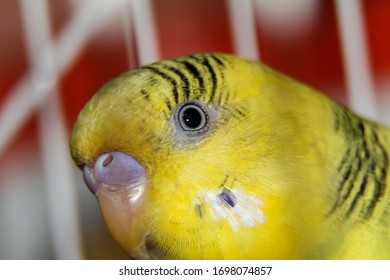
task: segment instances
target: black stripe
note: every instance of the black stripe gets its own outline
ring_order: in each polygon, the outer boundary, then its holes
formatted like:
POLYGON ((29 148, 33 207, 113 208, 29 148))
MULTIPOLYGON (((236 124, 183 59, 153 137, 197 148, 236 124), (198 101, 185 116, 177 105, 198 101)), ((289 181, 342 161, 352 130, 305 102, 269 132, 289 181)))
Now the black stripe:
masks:
MULTIPOLYGON (((190 84, 187 76, 179 69, 168 65, 162 64, 164 68, 165 69, 171 71, 180 77, 184 84, 184 87, 182 87, 184 91, 186 99, 188 100, 190 95, 190 84)), ((178 100, 175 100, 177 105, 178 101, 178 100)))
POLYGON ((334 123, 334 127, 335 131, 344 135, 346 144, 352 147, 347 149, 337 169, 337 173, 341 178, 335 203, 330 212, 331 215, 336 209, 344 204, 348 207, 344 215, 348 219, 357 209, 359 202, 367 191, 369 186, 373 188, 370 192, 370 200, 364 203, 359 211, 359 220, 363 221, 368 219, 373 215, 375 208, 380 202, 386 191, 386 182, 389 165, 389 158, 387 152, 379 140, 375 129, 376 127, 370 123, 366 123, 356 115, 344 108, 334 107, 334 112, 335 116, 334 123), (356 181, 357 176, 362 176, 361 181, 356 181), (356 194, 350 199, 352 193, 356 194), (351 204, 346 204, 348 199, 351 204))
POLYGON ((204 90, 204 80, 202 76, 198 70, 195 65, 188 61, 181 61, 181 63, 185 66, 188 71, 194 78, 198 80, 198 82, 200 89, 204 90))
POLYGON ((354 141, 361 139, 361 132, 363 128, 358 129, 359 123, 354 122, 359 121, 352 117, 345 108, 334 107, 334 113, 335 117, 334 122, 334 127, 335 131, 344 135, 347 143, 351 143, 354 148, 348 147, 343 156, 338 166, 337 171, 341 179, 338 186, 336 200, 328 213, 328 216, 336 211, 336 209, 342 205, 349 197, 354 187, 356 179, 360 170, 361 164, 362 164, 360 156, 355 157, 359 147, 359 143, 354 141))
POLYGON ((337 169, 337 171, 341 172, 341 171, 346 163, 350 156, 349 157, 351 150, 350 152, 351 148, 349 146, 347 150, 344 154, 343 158, 340 163, 337 169))
POLYGON ((202 63, 204 58, 204 56, 194 55, 190 55, 187 57, 194 59, 192 60, 196 60, 198 62, 202 63))
POLYGON ((334 121, 334 129, 338 132, 339 132, 343 133, 348 141, 354 139, 356 136, 356 131, 355 133, 356 128, 354 124, 353 125, 353 120, 354 120, 347 109, 343 107, 334 107, 335 120, 334 121))
POLYGON ((219 187, 220 188, 224 188, 225 185, 229 177, 230 176, 226 175, 223 181, 219 187))
POLYGON ((364 193, 366 189, 368 177, 368 174, 366 173, 360 185, 358 193, 355 196, 348 210, 345 215, 347 219, 349 217, 355 208, 358 201, 362 196, 364 193))
POLYGON ((206 67, 210 75, 211 79, 211 89, 209 102, 210 102, 214 99, 217 87, 217 76, 215 72, 213 67, 205 56, 201 57, 194 55, 190 55, 189 57, 195 60, 201 64, 206 67))
POLYGON ((240 115, 242 117, 246 117, 246 113, 244 113, 241 109, 236 107, 234 110, 234 111, 240 115))
POLYGON ((358 174, 359 174, 362 163, 361 159, 360 158, 356 158, 353 163, 354 164, 350 164, 350 166, 354 167, 355 164, 357 164, 356 168, 353 168, 351 174, 352 172, 352 176, 350 180, 347 188, 347 192, 343 195, 342 200, 342 202, 346 201, 349 197, 351 193, 357 178, 358 174))
POLYGON ((338 111, 334 111, 335 116, 336 116, 334 120, 334 129, 337 133, 339 130, 341 125, 340 122, 340 120, 341 122, 340 117, 338 113, 339 113, 338 111))
MULTIPOLYGON (((174 99, 176 103, 175 106, 178 102, 178 97, 177 84, 175 80, 171 77, 157 69, 151 66, 144 66, 143 68, 151 71, 155 74, 160 76, 162 78, 170 83, 171 82, 174 99)), ((173 106, 170 100, 171 99, 165 98, 165 102, 170 111, 171 109, 172 111, 173 106)))
MULTIPOLYGON (((217 106, 221 106, 222 104, 222 99, 224 95, 224 94, 221 93, 218 98, 217 104, 219 105, 217 106)), ((229 92, 227 91, 223 91, 227 94, 229 92)))
POLYGON ((359 120, 357 125, 359 129, 360 135, 360 136, 364 137, 365 133, 363 132, 365 132, 365 128, 361 120, 359 120))
POLYGON ((202 207, 200 204, 196 204, 195 206, 196 212, 197 212, 199 217, 202 218, 203 218, 203 214, 202 207))
POLYGON ((339 186, 337 192, 337 198, 334 204, 328 214, 328 215, 332 214, 341 203, 341 192, 350 175, 352 171, 352 165, 349 164, 347 165, 348 159, 350 159, 350 154, 351 150, 350 146, 345 153, 337 169, 339 173, 343 170, 345 166, 347 166, 347 170, 346 170, 342 176, 342 180, 340 181, 339 186))
POLYGON ((368 147, 366 141, 363 141, 362 146, 362 160, 368 160, 370 155, 368 147))
POLYGON ((219 94, 218 100, 217 102, 218 106, 222 106, 222 105, 227 103, 230 97, 230 91, 226 90, 222 91, 221 90, 220 96, 219 94), (225 98, 224 99, 224 100, 221 99, 225 98))
POLYGON ((349 164, 345 173, 343 174, 342 179, 339 186, 339 193, 340 195, 346 183, 350 177, 350 176, 352 173, 352 166, 353 165, 349 164))
MULTIPOLYGON (((349 131, 353 134, 357 134, 357 139, 361 140, 359 144, 356 142, 357 148, 354 153, 351 154, 352 156, 357 155, 356 159, 354 161, 354 165, 357 161, 357 165, 354 169, 354 174, 349 185, 347 189, 347 193, 343 197, 343 202, 347 200, 352 192, 353 187, 354 188, 358 174, 362 172, 362 164, 364 164, 361 153, 359 153, 361 146, 364 152, 365 156, 369 157, 369 152, 367 149, 367 145, 365 139, 365 128, 361 120, 359 118, 357 121, 356 131, 349 131)), ((361 183, 359 187, 359 191, 355 195, 345 215, 346 218, 348 218, 354 210, 358 201, 363 194, 366 188, 368 178, 367 171, 366 171, 361 183)), ((352 120, 348 117, 349 121, 348 121, 352 126, 352 120)))
POLYGON ((214 69, 210 63, 206 58, 203 62, 203 66, 204 64, 207 68, 210 74, 212 86, 210 94, 209 102, 211 103, 212 99, 213 101, 216 93, 217 87, 217 76, 214 70, 214 69))
MULTIPOLYGON (((355 195, 344 216, 347 218, 355 211, 358 201, 361 200, 366 190, 368 185, 372 184, 374 188, 369 204, 360 210, 361 217, 366 220, 370 218, 374 211, 375 207, 384 195, 386 186, 387 173, 389 162, 387 152, 379 141, 376 132, 370 129, 372 137, 367 139, 368 134, 365 133, 365 129, 369 129, 371 127, 365 125, 360 121, 356 123, 356 130, 355 134, 360 141, 360 144, 356 143, 358 148, 354 151, 348 150, 349 158, 353 158, 353 156, 357 154, 357 158, 354 158, 354 163, 358 166, 349 165, 343 176, 341 183, 342 189, 345 189, 346 182, 349 182, 346 192, 340 200, 340 193, 341 189, 339 187, 339 196, 336 203, 332 208, 331 213, 336 209, 335 205, 341 205, 347 200, 355 186, 355 181, 358 174, 364 174, 359 190, 355 195)), ((338 168, 339 173, 343 170, 348 163, 347 157, 345 155, 338 168)))
MULTIPOLYGON (((352 172, 352 167, 354 167, 350 163, 351 156, 350 149, 348 149, 343 158, 342 163, 344 165, 347 164, 347 168, 343 175, 342 174, 342 179, 339 184, 339 187, 337 193, 337 198, 331 209, 328 213, 328 215, 331 215, 345 200, 349 194, 352 188, 355 178, 356 180, 357 173, 355 172, 351 180, 349 180, 351 176, 352 172), (342 197, 342 192, 344 189, 348 181, 349 183, 349 187, 347 187, 347 192, 348 193, 343 196, 342 197)), ((342 168, 340 167, 343 165, 339 164, 340 173, 342 168)))
POLYGON ((214 59, 217 63, 218 64, 221 66, 225 67, 225 64, 224 63, 218 56, 214 55, 210 55, 210 57, 214 59))
POLYGON ((234 107, 230 110, 228 110, 232 116, 238 119, 242 119, 242 118, 246 117, 246 114, 238 108, 236 107, 234 107))
POLYGON ((387 173, 389 162, 388 156, 386 151, 382 144, 379 142, 378 137, 375 131, 373 129, 372 134, 373 132, 374 145, 376 145, 380 151, 378 155, 378 159, 382 159, 383 160, 380 172, 379 178, 376 177, 375 170, 377 161, 372 162, 370 166, 371 171, 375 177, 375 189, 373 197, 368 205, 367 210, 365 216, 366 219, 371 217, 375 208, 375 207, 385 192, 386 184, 387 173))
MULTIPOLYGON (((347 169, 342 176, 342 179, 339 186, 338 192, 341 194, 342 191, 352 172, 352 168, 353 166, 351 163, 351 151, 352 150, 348 149, 343 159, 345 158, 344 164, 347 164, 347 169)), ((341 172, 342 167, 339 171, 341 172)))

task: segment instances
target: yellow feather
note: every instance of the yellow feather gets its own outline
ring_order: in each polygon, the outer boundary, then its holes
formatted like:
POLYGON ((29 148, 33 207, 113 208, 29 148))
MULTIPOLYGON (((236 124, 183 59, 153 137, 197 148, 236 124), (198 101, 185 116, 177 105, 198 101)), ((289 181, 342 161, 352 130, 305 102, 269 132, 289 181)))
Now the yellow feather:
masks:
POLYGON ((150 255, 156 258, 193 259, 390 259, 389 151, 390 147, 390 129, 359 117, 310 87, 301 84, 261 64, 225 54, 201 54, 156 63, 126 73, 104 86, 81 111, 73 132, 71 142, 72 156, 78 166, 92 166, 101 154, 117 150, 136 159, 145 169, 148 175, 148 200, 145 212, 150 255), (176 108, 188 103, 200 104, 207 115, 208 129, 193 134, 181 131, 176 108))

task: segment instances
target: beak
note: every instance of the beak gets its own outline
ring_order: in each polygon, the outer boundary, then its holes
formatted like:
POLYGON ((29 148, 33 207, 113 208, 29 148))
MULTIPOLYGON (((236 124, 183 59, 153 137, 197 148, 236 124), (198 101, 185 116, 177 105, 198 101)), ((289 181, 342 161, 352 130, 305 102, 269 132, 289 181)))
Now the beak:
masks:
POLYGON ((150 259, 146 244, 148 233, 148 224, 146 218, 146 207, 148 202, 147 189, 147 176, 145 170, 137 160, 123 153, 115 151, 103 154, 96 161, 93 167, 84 166, 83 173, 85 183, 97 199, 105 222, 114 238, 125 251, 134 259, 150 259))

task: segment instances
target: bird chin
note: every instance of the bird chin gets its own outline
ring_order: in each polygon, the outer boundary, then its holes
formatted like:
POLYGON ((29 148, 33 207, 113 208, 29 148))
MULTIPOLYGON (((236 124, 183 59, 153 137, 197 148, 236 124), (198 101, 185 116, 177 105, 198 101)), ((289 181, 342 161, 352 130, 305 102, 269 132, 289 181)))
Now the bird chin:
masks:
POLYGON ((151 259, 152 257, 149 253, 152 249, 147 223, 145 215, 145 209, 148 201, 147 197, 146 184, 136 185, 138 186, 130 185, 115 185, 117 186, 101 184, 99 185, 95 194, 98 201, 103 218, 113 237, 124 250, 129 254, 131 258, 138 259, 151 259))

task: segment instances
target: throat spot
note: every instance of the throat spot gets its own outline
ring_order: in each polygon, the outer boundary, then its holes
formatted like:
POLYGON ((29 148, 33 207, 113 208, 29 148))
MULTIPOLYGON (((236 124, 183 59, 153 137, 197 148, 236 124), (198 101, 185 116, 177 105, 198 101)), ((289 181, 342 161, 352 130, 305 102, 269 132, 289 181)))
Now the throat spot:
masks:
POLYGON ((219 221, 224 221, 228 222, 233 232, 238 232, 242 227, 251 228, 265 223, 265 217, 263 212, 260 208, 264 205, 263 202, 256 197, 247 194, 240 190, 230 190, 225 188, 221 192, 203 191, 199 193, 195 203, 195 209, 199 217, 203 218, 205 210, 202 208, 206 207, 211 214, 214 220, 219 221))

